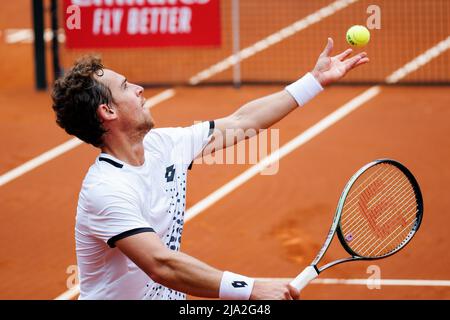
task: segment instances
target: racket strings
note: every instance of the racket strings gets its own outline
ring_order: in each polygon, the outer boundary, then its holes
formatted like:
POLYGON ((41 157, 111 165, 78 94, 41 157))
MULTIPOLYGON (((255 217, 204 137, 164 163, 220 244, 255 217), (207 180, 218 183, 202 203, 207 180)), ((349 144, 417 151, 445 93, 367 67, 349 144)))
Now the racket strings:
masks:
MULTIPOLYGON (((378 237, 374 235, 370 235, 370 230, 361 236, 361 239, 365 239, 357 245, 353 244, 351 246, 354 251, 364 256, 368 256, 367 254, 372 257, 374 251, 383 243, 387 241, 391 238, 395 239, 401 235, 404 230, 397 232, 397 229, 401 227, 400 224, 396 229, 389 234, 385 239, 381 241, 377 241, 378 237)), ((416 216, 412 217, 409 217, 402 223, 406 225, 405 230, 411 230, 416 220, 416 216)), ((392 245, 392 249, 394 249, 403 242, 401 241, 395 243, 391 241, 387 243, 392 245)), ((375 256, 379 256, 383 254, 383 250, 387 247, 383 247, 375 256)), ((406 237, 408 233, 404 235, 406 237)), ((414 212, 417 213, 417 210, 414 212)), ((411 204, 408 205, 411 206, 411 204)))
MULTIPOLYGON (((417 211, 414 199, 405 198, 404 200, 400 202, 396 209, 402 212, 407 212, 413 210, 413 215, 408 217, 395 217, 396 211, 392 210, 386 212, 379 220, 375 222, 378 225, 384 226, 384 224, 390 221, 391 225, 387 227, 381 235, 373 231, 373 226, 369 224, 362 225, 358 230, 354 231, 355 234, 359 234, 357 239, 362 239, 360 242, 356 241, 351 244, 353 250, 365 255, 369 254, 373 255, 376 250, 382 244, 388 241, 388 245, 391 244, 390 250, 395 248, 401 244, 401 240, 398 244, 393 242, 397 238, 394 233, 399 232, 398 228, 391 230, 392 225, 405 226, 405 229, 412 230, 412 224, 409 222, 414 222, 417 211), (391 220, 393 216, 397 220, 391 220), (381 241, 381 243, 379 239, 385 239, 381 241), (374 246, 374 250, 370 249, 374 246)), ((388 247, 384 246, 381 251, 375 254, 378 255, 388 252, 381 252, 388 247)), ((405 230, 401 230, 402 233, 405 230)), ((406 234, 402 236, 408 235, 406 234)))
POLYGON ((371 257, 377 257, 382 256, 394 250, 403 243, 403 240, 406 239, 409 233, 413 228, 417 218, 410 217, 409 219, 403 220, 401 224, 394 230, 383 240, 380 241, 380 238, 372 234, 367 235, 363 236, 365 240, 357 245, 353 244, 351 246, 352 250, 362 256, 371 257), (380 250, 376 251, 380 246, 386 242, 388 242, 380 250), (398 229, 405 224, 404 229, 399 231, 398 229), (404 233, 405 230, 408 230, 408 232, 404 233), (398 238, 399 241, 394 241, 398 238))
MULTIPOLYGON (((359 251, 361 255, 368 257, 379 257, 384 255, 394 250, 399 246, 403 244, 403 242, 407 239, 412 229, 412 223, 408 223, 403 229, 399 229, 403 226, 398 226, 391 235, 382 241, 376 243, 376 245, 365 246, 364 248, 359 251)), ((412 217, 410 222, 414 222, 416 220, 412 217)))
MULTIPOLYGON (((368 204, 371 206, 367 208, 370 209, 377 200, 382 197, 384 192, 386 188, 394 188, 396 183, 404 177, 403 175, 399 174, 393 174, 390 178, 386 179, 384 178, 389 174, 389 170, 382 170, 385 168, 381 168, 376 172, 383 171, 375 177, 373 177, 373 174, 364 182, 360 184, 355 188, 348 194, 346 202, 343 208, 344 215, 343 213, 341 220, 344 222, 347 220, 353 220, 353 223, 358 222, 354 218, 360 214, 359 209, 360 203, 358 200, 360 199, 361 195, 370 185, 374 181, 385 179, 385 186, 378 194, 369 199, 368 204), (364 183, 369 179, 371 179, 368 184, 364 183), (354 193, 358 190, 362 190, 355 195, 354 193)), ((351 223, 349 226, 352 227, 351 223)))
MULTIPOLYGON (((374 172, 362 182, 357 185, 354 185, 353 188, 352 193, 358 191, 356 190, 361 191, 358 195, 360 195, 365 189, 366 186, 367 188, 366 182, 370 182, 374 175, 378 174, 375 178, 381 177, 379 176, 383 174, 383 166, 381 165, 378 166, 381 167, 377 169, 379 170, 374 170, 374 172)), ((352 204, 356 202, 357 197, 353 197, 350 201, 346 201, 346 202, 344 206, 345 207, 352 204)))
MULTIPOLYGON (((351 201, 349 201, 354 203, 350 206, 345 205, 344 208, 345 211, 351 210, 350 212, 343 217, 347 220, 351 220, 353 217, 359 213, 358 209, 358 201, 354 201, 357 200, 364 190, 364 189, 356 195, 350 194, 351 201)), ((372 198, 368 203, 372 202, 372 204, 380 197, 382 196, 382 193, 379 193, 378 195, 372 198)), ((403 177, 402 175, 398 175, 397 177, 398 179, 392 182, 396 183, 403 177)), ((394 178, 395 180, 395 176, 391 176, 393 177, 386 181, 387 182, 391 183, 394 178)), ((376 179, 381 178, 385 178, 382 176, 378 176, 374 178, 376 179)), ((395 186, 393 185, 392 184, 391 188, 395 186)))
MULTIPOLYGON (((414 225, 410 223, 401 230, 397 232, 397 229, 402 226, 398 226, 393 232, 392 235, 384 240, 375 247, 370 251, 370 247, 362 253, 362 255, 371 257, 374 256, 376 257, 381 256, 396 249, 399 246, 406 240, 407 240, 412 230, 412 225, 414 225), (388 241, 385 246, 378 250, 378 253, 376 250, 387 241, 388 241), (385 249, 389 246, 388 250, 385 249), (399 241, 393 241, 397 239, 399 241)), ((416 218, 411 218, 410 220, 415 223, 416 218)))
MULTIPOLYGON (((413 208, 410 207, 414 203, 414 199, 408 198, 406 197, 402 200, 405 194, 409 194, 408 185, 404 184, 398 188, 393 191, 400 190, 396 193, 391 193, 386 196, 390 197, 395 201, 397 201, 395 206, 389 210, 384 211, 375 221, 372 221, 372 225, 364 222, 366 222, 367 217, 362 216, 358 219, 359 223, 351 228, 354 234, 359 234, 358 239, 356 240, 364 239, 360 244, 356 241, 351 246, 356 249, 360 249, 362 245, 364 245, 371 239, 368 239, 371 234, 371 238, 380 237, 380 231, 378 234, 372 230, 373 228, 373 224, 383 227, 387 222, 391 221, 404 224, 406 220, 398 215, 396 220, 391 220, 395 215, 397 211, 403 212, 408 211, 413 208)), ((383 234, 381 232, 381 237, 383 234)))
MULTIPOLYGON (((389 210, 391 211, 386 211, 386 213, 382 214, 380 218, 377 219, 376 223, 381 224, 382 224, 388 221, 388 218, 392 218, 393 213, 394 215, 394 210, 389 210)), ((409 205, 411 201, 411 199, 406 198, 399 203, 399 204, 401 207, 397 210, 401 210, 408 209, 408 207, 407 205, 409 205)), ((361 229, 364 225, 364 217, 363 217, 359 220, 361 221, 358 226, 355 227, 355 232, 360 231, 361 229)), ((396 197, 400 197, 400 193, 399 195, 396 197)))
MULTIPOLYGON (((365 217, 361 216, 360 210, 361 210, 359 201, 355 203, 355 204, 349 207, 344 207, 343 212, 346 214, 343 214, 342 219, 342 224, 346 224, 347 228, 356 229, 365 221, 365 217)), ((380 196, 381 195, 376 195, 367 203, 368 207, 367 210, 369 210, 376 204, 376 200, 378 200, 380 196)), ((399 181, 399 179, 395 180, 393 180, 394 183, 399 181)), ((359 193, 356 197, 360 197, 359 193)), ((388 181, 391 182, 391 180, 388 181)))
MULTIPOLYGON (((370 231, 370 227, 366 225, 364 228, 360 228, 360 234, 359 239, 365 239, 362 241, 353 243, 352 246, 355 250, 359 250, 371 240, 376 240, 376 238, 380 238, 371 230, 370 231)), ((379 222, 381 224, 386 222, 389 221, 388 218, 392 218, 392 215, 386 215, 386 216, 383 220, 379 222)), ((413 204, 410 203, 405 206, 401 208, 401 210, 405 210, 403 209, 409 210, 411 205, 413 204)), ((406 220, 410 218, 409 217, 402 221, 403 224, 408 221, 406 220)), ((354 232, 357 234, 358 230, 354 232)))
POLYGON ((347 244, 354 252, 362 256, 371 257, 377 257, 385 255, 397 248, 407 239, 417 220, 417 199, 413 188, 408 178, 395 166, 388 164, 380 164, 370 169, 358 178, 363 181, 354 185, 348 194, 344 204, 341 219, 341 229, 347 244))
MULTIPOLYGON (((358 204, 359 195, 360 197, 363 192, 366 192, 367 187, 369 187, 373 182, 374 181, 386 179, 386 182, 390 180, 385 178, 391 173, 387 170, 385 170, 384 165, 378 165, 382 168, 380 168, 362 182, 363 183, 356 184, 352 188, 352 190, 347 197, 345 207, 350 208, 348 207, 353 207, 358 204)), ((391 179, 395 178, 395 176, 391 176, 391 179)))
MULTIPOLYGON (((354 213, 353 216, 353 222, 348 225, 347 228, 357 229, 354 231, 358 231, 358 227, 364 224, 365 218, 364 216, 358 214, 359 212, 357 207, 352 213, 354 213)), ((395 197, 393 199, 395 202, 399 198, 403 196, 405 192, 408 192, 408 190, 405 191, 409 185, 408 183, 400 185, 400 188, 394 189, 396 188, 392 187, 389 189, 399 190, 401 191, 396 193, 398 194, 391 194, 395 197)), ((375 205, 373 202, 372 205, 367 208, 368 210, 372 209, 375 205)), ((378 196, 378 200, 380 197, 382 196, 378 196)), ((382 217, 385 216, 384 214, 382 217)))

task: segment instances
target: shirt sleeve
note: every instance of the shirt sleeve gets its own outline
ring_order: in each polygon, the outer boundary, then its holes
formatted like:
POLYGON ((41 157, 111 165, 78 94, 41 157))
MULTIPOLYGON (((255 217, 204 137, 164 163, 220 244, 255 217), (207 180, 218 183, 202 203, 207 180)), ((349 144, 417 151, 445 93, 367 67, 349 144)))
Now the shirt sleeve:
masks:
POLYGON ((115 242, 121 239, 143 232, 154 232, 154 230, 143 217, 136 198, 133 194, 125 189, 114 189, 104 184, 93 187, 89 192, 89 227, 93 235, 108 244, 111 248, 115 248, 115 242))
POLYGON ((214 121, 210 121, 193 125, 189 127, 183 128, 183 137, 180 148, 182 149, 183 164, 187 167, 185 168, 190 167, 193 161, 203 150, 209 142, 211 138, 215 126, 214 121))
POLYGON ((202 151, 210 141, 215 125, 214 121, 205 121, 188 127, 166 128, 154 129, 148 134, 144 140, 144 146, 148 149, 160 154, 171 154, 171 161, 182 164, 185 169, 189 167, 193 161, 202 151))

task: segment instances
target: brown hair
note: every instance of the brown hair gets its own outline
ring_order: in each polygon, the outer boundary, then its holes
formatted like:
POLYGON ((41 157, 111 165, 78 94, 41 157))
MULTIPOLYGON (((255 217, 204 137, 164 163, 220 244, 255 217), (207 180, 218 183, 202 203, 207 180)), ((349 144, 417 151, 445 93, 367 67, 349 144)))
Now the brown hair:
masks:
POLYGON ((97 147, 103 146, 102 136, 107 130, 103 127, 101 119, 99 119, 97 112, 99 105, 104 104, 110 104, 112 101, 112 95, 110 89, 95 78, 95 75, 102 76, 104 67, 99 57, 93 56, 86 56, 76 61, 73 67, 62 77, 55 82, 52 94, 53 103, 52 107, 55 112, 57 124, 69 134, 75 136, 84 141, 97 147))

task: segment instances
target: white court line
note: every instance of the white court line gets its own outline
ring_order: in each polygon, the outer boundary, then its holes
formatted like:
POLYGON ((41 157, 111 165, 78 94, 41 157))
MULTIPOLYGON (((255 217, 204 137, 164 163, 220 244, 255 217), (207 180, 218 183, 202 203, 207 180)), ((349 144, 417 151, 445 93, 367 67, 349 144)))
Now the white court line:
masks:
MULTIPOLYGON (((377 285, 382 286, 404 286, 427 287, 450 287, 450 280, 427 280, 405 279, 382 279, 378 280, 374 279, 344 279, 324 278, 322 279, 316 279, 312 280, 310 284, 337 285, 352 285, 373 286, 377 285)), ((66 292, 54 299, 56 300, 71 300, 78 296, 79 292, 79 285, 77 285, 72 288, 66 292)), ((256 278, 256 280, 267 281, 283 281, 290 282, 294 278, 256 278)))
MULTIPOLYGON (((5 41, 7 44, 26 43, 34 43, 34 33, 33 29, 26 28, 24 29, 7 29, 4 31, 5 35, 5 41)), ((44 34, 44 40, 49 43, 53 38, 53 33, 51 29, 45 29, 44 34)), ((58 34, 58 41, 63 44, 66 40, 66 37, 64 32, 65 31, 61 29, 58 34)))
POLYGON ((409 74, 415 71, 435 58, 450 48, 450 35, 447 38, 414 59, 396 71, 388 77, 387 76, 386 82, 391 84, 397 82, 404 77, 409 74))
POLYGON ((14 169, 0 176, 0 187, 34 169, 55 158, 82 144, 82 141, 77 138, 72 138, 72 139, 50 150, 14 169))
MULTIPOLYGON (((450 287, 450 280, 427 280, 405 279, 340 279, 324 278, 322 279, 314 279, 310 284, 340 285, 357 285, 372 286, 376 285, 385 286, 434 286, 450 287)), ((293 279, 291 278, 260 278, 260 280, 264 280, 269 281, 273 280, 290 281, 293 279)))
POLYGON ((78 283, 77 285, 76 285, 67 291, 55 298, 54 300, 72 300, 79 295, 80 291, 80 287, 78 283))
MULTIPOLYGON (((72 138, 72 139, 50 150, 12 170, 0 176, 0 187, 15 179, 61 155, 69 151, 82 144, 82 141, 77 138, 72 138)), ((166 100, 171 98, 175 95, 175 91, 173 89, 169 89, 162 92, 153 97, 146 100, 145 107, 147 108, 151 108, 160 103, 166 100)))
POLYGON ((168 89, 152 97, 147 99, 144 105, 144 106, 146 109, 150 109, 158 104, 159 104, 175 96, 175 90, 173 89, 168 89))
MULTIPOLYGON (((310 284, 337 285, 352 285, 373 286, 377 285, 382 286, 403 286, 426 287, 450 287, 450 280, 427 280, 405 279, 379 279, 381 280, 373 279, 344 279, 324 278, 322 279, 316 279, 312 280, 310 284)), ((54 299, 56 300, 71 300, 75 298, 79 293, 79 285, 77 285, 72 288, 66 292, 54 299)), ((283 281, 290 282, 294 278, 256 278, 256 280, 267 281, 283 281)))
POLYGON ((23 42, 28 43, 32 42, 33 38, 34 38, 34 34, 32 29, 9 29, 5 30, 5 42, 9 44, 19 43, 23 42))
POLYGON ((338 0, 318 10, 304 18, 295 22, 288 26, 272 34, 248 47, 243 49, 237 53, 230 56, 191 77, 188 82, 192 85, 195 85, 211 77, 216 74, 221 72, 246 59, 264 50, 301 31, 314 24, 319 22, 352 4, 360 0, 338 0))

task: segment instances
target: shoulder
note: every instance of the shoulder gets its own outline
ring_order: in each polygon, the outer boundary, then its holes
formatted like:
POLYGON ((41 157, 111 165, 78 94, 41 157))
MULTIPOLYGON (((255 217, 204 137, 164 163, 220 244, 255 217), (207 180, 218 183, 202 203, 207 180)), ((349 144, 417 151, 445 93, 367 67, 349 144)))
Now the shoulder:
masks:
POLYGON ((106 211, 106 209, 112 206, 117 207, 135 205, 139 198, 138 194, 134 188, 130 184, 128 180, 117 175, 112 177, 110 175, 94 173, 90 174, 88 174, 83 182, 79 197, 78 204, 86 213, 95 213, 100 214, 106 211))
POLYGON ((155 144, 155 143, 170 144, 172 145, 177 144, 183 141, 187 138, 189 139, 191 136, 196 134, 201 135, 210 135, 210 134, 214 128, 214 121, 206 121, 204 122, 200 122, 188 127, 176 127, 160 128, 154 129, 149 132, 144 139, 144 142, 155 144))
POLYGON ((156 155, 160 155, 160 157, 165 158, 166 155, 171 153, 181 143, 184 131, 182 127, 173 127, 169 128, 163 128, 153 129, 145 136, 144 141, 144 148, 149 151, 156 155))
POLYGON ((170 127, 166 128, 161 128, 153 129, 148 133, 144 139, 144 143, 146 142, 159 143, 168 144, 172 144, 176 142, 183 134, 183 128, 181 127, 170 127))

